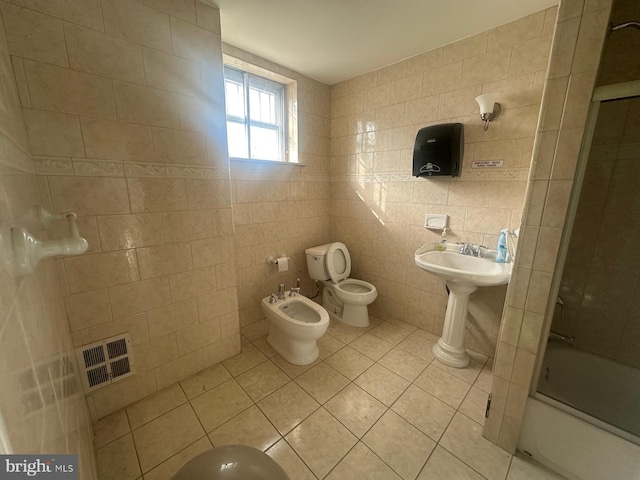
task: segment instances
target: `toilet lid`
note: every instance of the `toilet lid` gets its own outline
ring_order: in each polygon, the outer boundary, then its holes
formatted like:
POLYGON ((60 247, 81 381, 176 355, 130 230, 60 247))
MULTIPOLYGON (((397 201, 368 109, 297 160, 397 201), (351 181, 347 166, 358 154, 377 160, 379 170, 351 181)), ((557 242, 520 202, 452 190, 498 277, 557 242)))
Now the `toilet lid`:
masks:
POLYGON ((347 278, 351 271, 351 259, 347 248, 343 243, 335 242, 329 248, 327 252, 326 261, 327 270, 331 279, 335 284, 347 278))

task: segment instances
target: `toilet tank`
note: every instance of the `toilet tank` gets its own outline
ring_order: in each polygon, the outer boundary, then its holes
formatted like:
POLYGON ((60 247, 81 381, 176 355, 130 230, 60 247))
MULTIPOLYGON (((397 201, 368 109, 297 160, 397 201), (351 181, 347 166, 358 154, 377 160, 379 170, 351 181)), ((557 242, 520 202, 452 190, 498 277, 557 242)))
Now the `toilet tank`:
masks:
POLYGON ((318 280, 328 280, 330 277, 326 265, 326 254, 331 244, 326 244, 310 248, 305 250, 308 270, 311 279, 318 280))

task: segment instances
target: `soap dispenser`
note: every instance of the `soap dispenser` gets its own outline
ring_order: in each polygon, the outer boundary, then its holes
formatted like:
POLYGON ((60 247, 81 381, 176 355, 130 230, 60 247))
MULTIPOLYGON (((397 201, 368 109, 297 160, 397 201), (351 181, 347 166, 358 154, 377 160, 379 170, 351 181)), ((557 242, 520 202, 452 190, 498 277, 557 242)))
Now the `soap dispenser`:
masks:
POLYGON ((503 229, 499 237, 498 242, 496 254, 496 263, 506 263, 508 259, 508 255, 507 238, 508 229, 503 229))
POLYGON ((440 244, 437 248, 437 250, 442 251, 446 251, 447 247, 447 234, 448 228, 444 226, 441 236, 440 244))

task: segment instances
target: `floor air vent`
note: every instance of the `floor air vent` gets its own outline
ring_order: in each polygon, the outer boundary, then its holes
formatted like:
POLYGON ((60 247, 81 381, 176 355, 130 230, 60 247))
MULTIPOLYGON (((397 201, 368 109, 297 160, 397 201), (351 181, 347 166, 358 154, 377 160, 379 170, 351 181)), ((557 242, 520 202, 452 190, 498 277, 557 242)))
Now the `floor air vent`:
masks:
POLYGON ((130 376, 134 373, 134 367, 131 349, 130 335, 126 333, 89 345, 84 346, 77 349, 77 355, 84 387, 86 393, 130 376))

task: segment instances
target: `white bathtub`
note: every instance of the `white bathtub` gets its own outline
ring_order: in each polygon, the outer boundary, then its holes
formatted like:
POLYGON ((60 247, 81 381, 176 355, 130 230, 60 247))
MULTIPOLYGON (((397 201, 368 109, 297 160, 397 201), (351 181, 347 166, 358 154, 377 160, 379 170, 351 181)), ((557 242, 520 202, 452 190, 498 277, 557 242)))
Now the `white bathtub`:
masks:
POLYGON ((640 438, 640 369, 618 363, 606 358, 586 352, 557 341, 551 341, 547 346, 537 390, 543 394, 575 408, 589 415, 640 438))
POLYGON ((541 378, 535 398, 529 396, 517 449, 529 454, 535 459, 570 479, 599 480, 640 480, 640 440, 632 435, 571 407, 579 405, 583 409, 592 409, 593 415, 597 415, 609 422, 625 420, 625 428, 629 429, 628 425, 640 426, 640 396, 640 378, 636 369, 619 365, 614 362, 557 342, 549 342, 541 373, 541 378), (627 393, 621 394, 620 383, 627 393), (632 398, 636 399, 634 412, 632 398), (551 396, 561 401, 552 400, 551 396))

